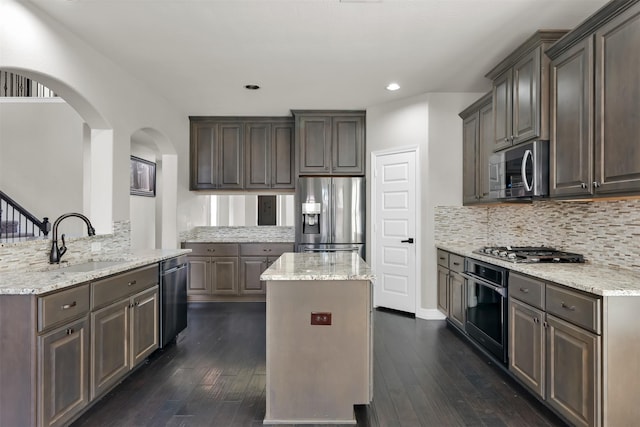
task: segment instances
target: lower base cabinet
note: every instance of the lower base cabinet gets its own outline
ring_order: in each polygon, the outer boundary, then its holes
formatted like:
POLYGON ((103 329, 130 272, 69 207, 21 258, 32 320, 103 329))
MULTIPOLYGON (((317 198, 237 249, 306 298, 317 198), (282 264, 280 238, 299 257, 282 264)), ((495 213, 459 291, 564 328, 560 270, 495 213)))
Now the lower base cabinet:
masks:
POLYGON ((38 337, 38 373, 40 388, 40 395, 38 399, 38 412, 39 416, 38 425, 43 426, 59 426, 64 425, 88 405, 89 397, 89 319, 85 317, 38 337))
POLYGON ((600 323, 600 299, 592 297, 511 272, 509 280, 509 370, 517 379, 574 426, 601 426, 600 404, 601 386, 601 336, 581 326, 592 325, 597 330, 600 323), (554 307, 560 307, 564 312, 558 312, 568 320, 555 316, 554 307), (562 301, 555 301, 561 291, 562 301), (570 321, 582 324, 577 325, 570 321))

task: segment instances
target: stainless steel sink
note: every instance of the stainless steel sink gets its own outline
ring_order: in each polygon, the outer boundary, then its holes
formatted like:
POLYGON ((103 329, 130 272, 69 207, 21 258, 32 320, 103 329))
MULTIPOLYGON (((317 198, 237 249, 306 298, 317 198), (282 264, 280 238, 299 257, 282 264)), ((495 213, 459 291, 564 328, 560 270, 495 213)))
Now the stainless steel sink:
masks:
POLYGON ((84 263, 72 265, 66 267, 62 267, 57 270, 59 272, 90 272, 107 268, 126 263, 128 261, 89 261, 84 263))

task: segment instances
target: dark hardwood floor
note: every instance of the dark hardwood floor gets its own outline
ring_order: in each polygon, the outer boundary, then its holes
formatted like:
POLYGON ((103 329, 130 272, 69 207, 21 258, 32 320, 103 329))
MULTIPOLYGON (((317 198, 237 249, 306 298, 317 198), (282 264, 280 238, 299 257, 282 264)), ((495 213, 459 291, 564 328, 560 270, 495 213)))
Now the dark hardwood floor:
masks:
MULTIPOLYGON (((189 307, 188 329, 180 335, 176 343, 153 354, 146 363, 75 422, 72 426, 261 426, 265 411, 265 303, 192 303, 189 307)), ((357 426, 563 426, 562 422, 527 394, 523 389, 464 341, 441 321, 426 321, 383 310, 376 310, 374 321, 374 398, 371 406, 356 406, 357 426)))

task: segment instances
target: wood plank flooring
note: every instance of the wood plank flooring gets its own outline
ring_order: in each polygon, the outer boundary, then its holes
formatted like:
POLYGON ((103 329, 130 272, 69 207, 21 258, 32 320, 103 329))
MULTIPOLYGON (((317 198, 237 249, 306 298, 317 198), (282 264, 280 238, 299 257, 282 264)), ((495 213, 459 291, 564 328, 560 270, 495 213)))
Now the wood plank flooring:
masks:
MULTIPOLYGON (((190 303, 189 308, 188 329, 179 336, 177 343, 153 354, 145 365, 99 401, 71 426, 201 426, 240 427, 261 425, 265 412, 265 303, 190 303)), ((374 399, 371 405, 355 407, 358 426, 394 427, 399 426, 563 426, 562 422, 527 394, 523 389, 464 341, 441 321, 426 321, 383 310, 376 310, 374 317, 374 399)))

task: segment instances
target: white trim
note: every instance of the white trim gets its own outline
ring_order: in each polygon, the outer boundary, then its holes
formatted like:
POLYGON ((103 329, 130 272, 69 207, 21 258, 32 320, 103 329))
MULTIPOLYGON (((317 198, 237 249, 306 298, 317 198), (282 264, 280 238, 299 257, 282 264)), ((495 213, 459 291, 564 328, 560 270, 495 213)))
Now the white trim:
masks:
POLYGON ((414 317, 426 320, 443 320, 447 318, 443 313, 436 309, 430 309, 418 308, 414 317))
POLYGON ((0 97, 0 104, 19 104, 42 103, 66 103, 65 99, 58 97, 0 97))
POLYGON ((421 183, 420 160, 420 148, 416 145, 403 147, 373 151, 371 153, 371 175, 372 175, 370 192, 371 208, 371 226, 370 263, 374 272, 377 266, 376 253, 377 242, 375 226, 376 222, 375 196, 377 179, 376 175, 377 167, 377 157, 382 156, 413 152, 415 157, 415 189, 416 193, 415 238, 414 236, 416 253, 415 262, 416 291, 414 303, 414 311, 416 315, 421 308, 422 289, 421 260, 422 245, 421 214, 421 183))

